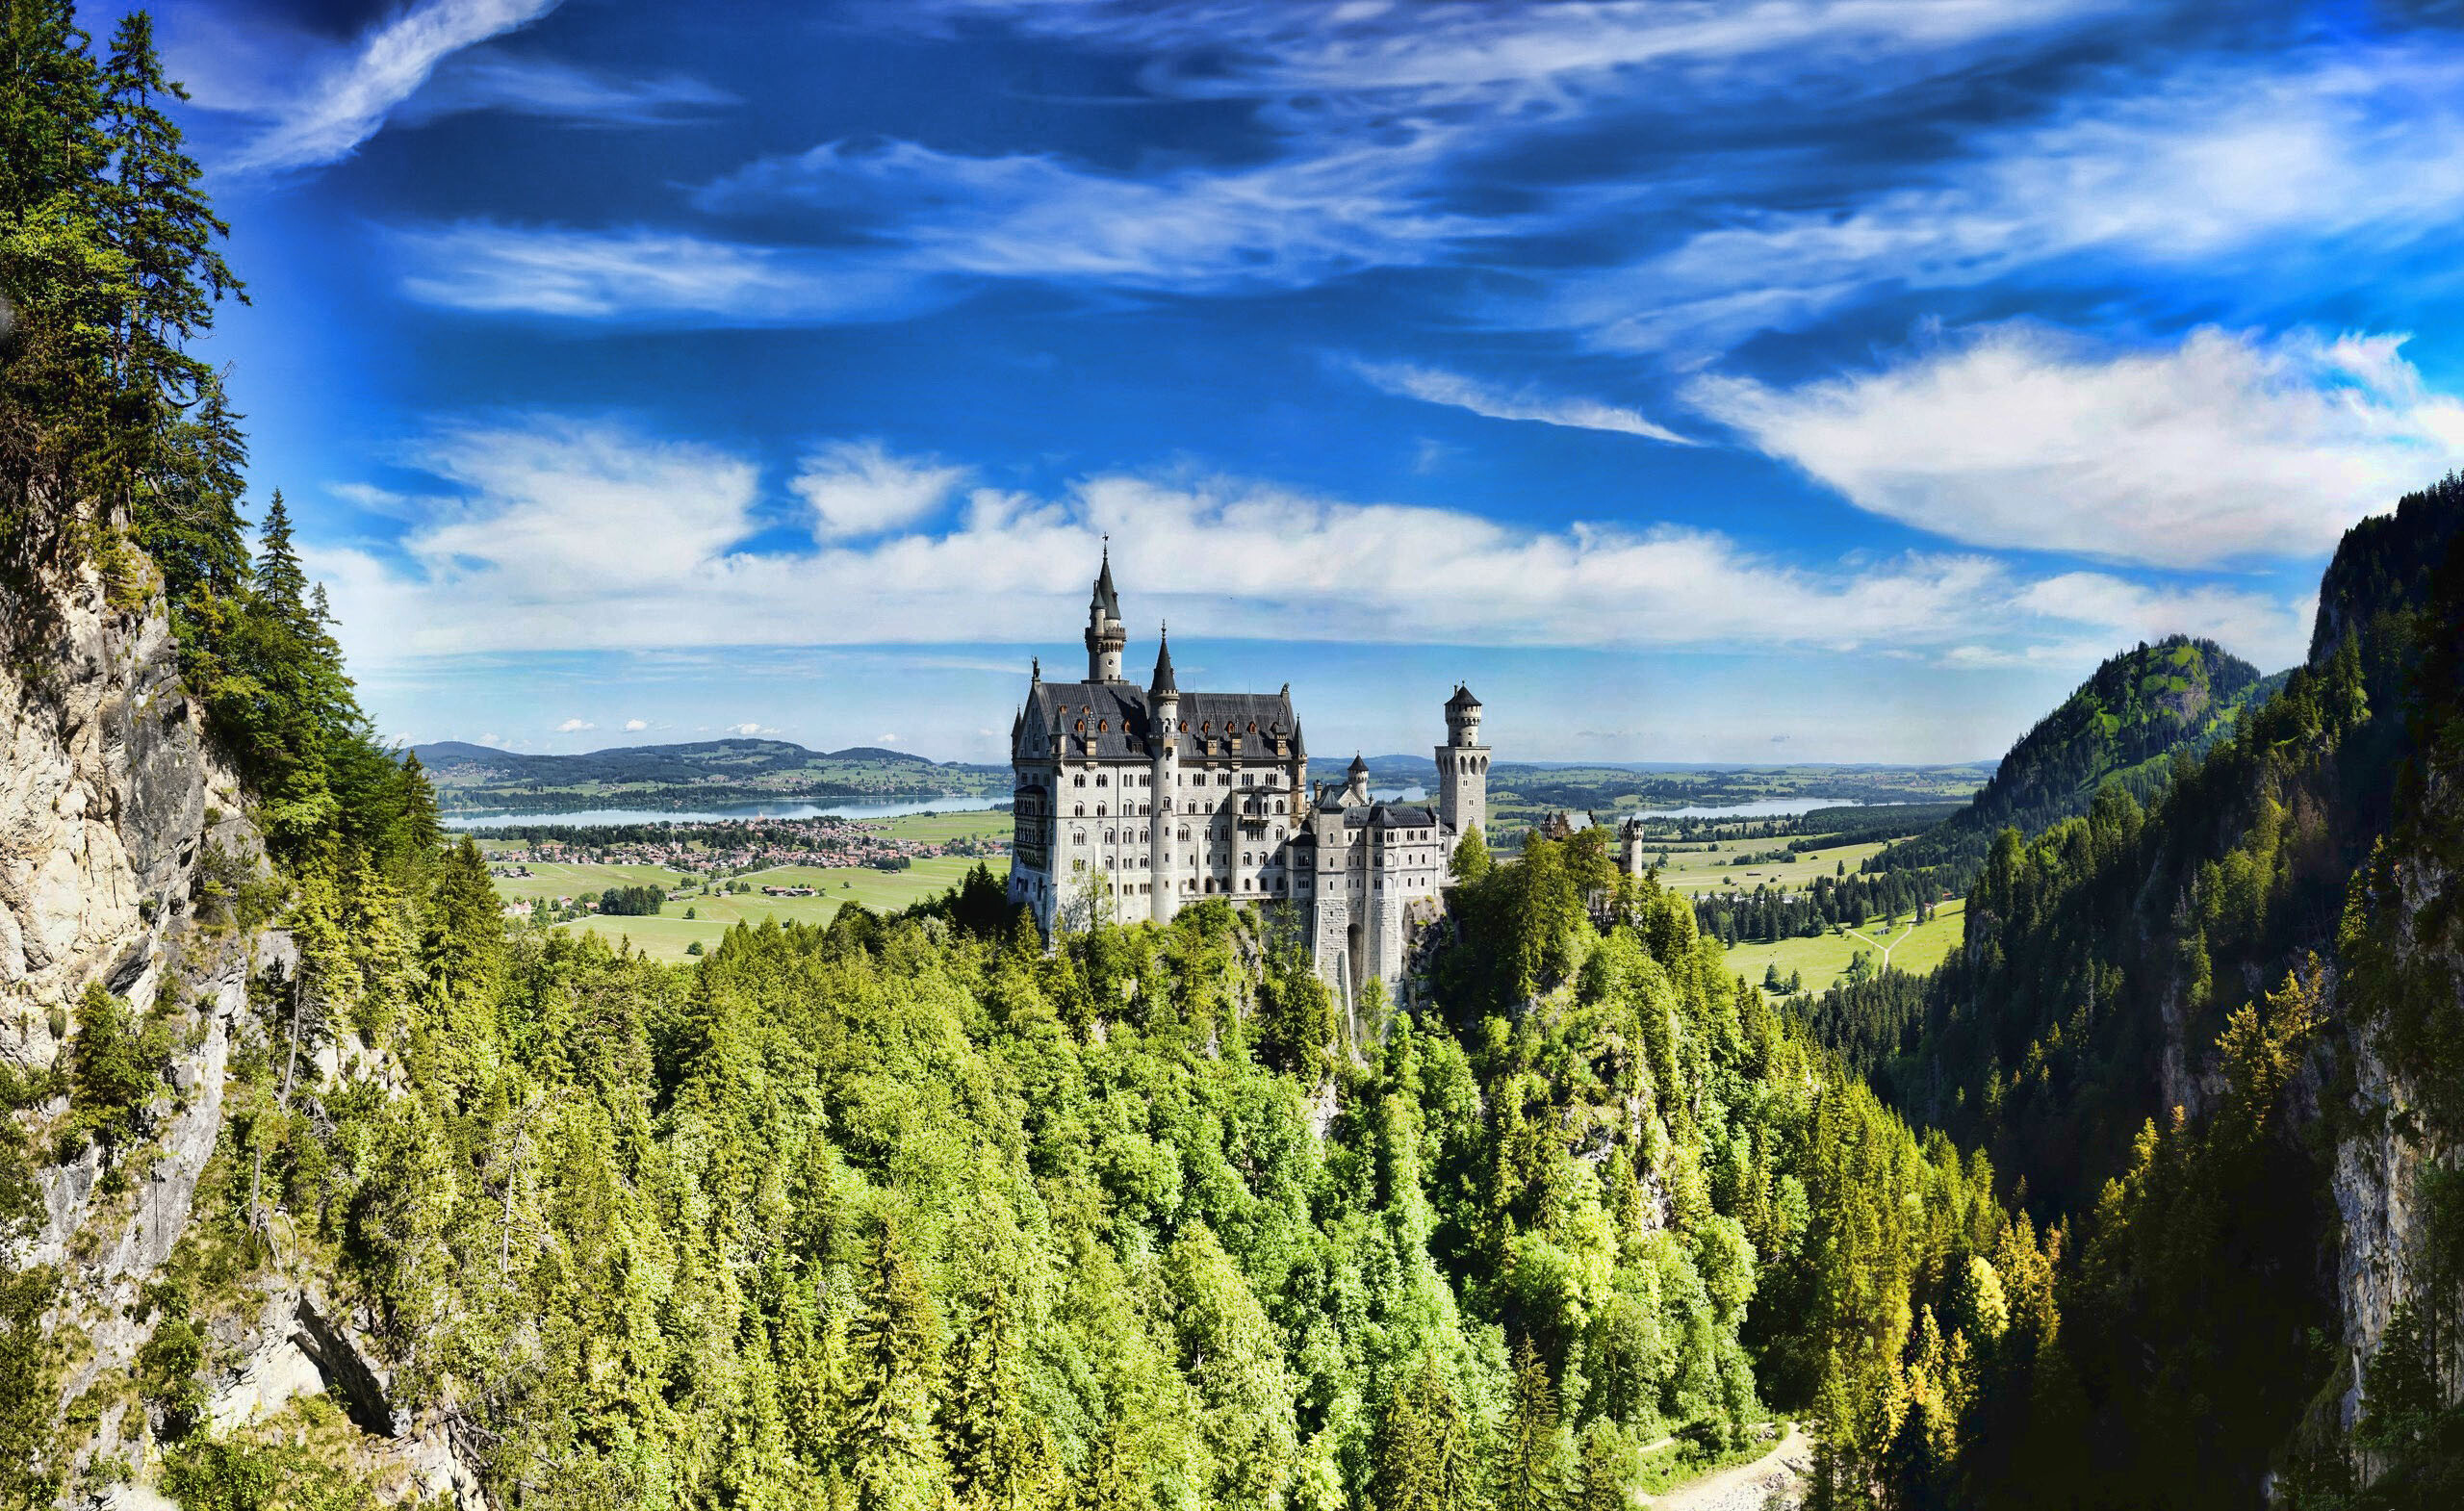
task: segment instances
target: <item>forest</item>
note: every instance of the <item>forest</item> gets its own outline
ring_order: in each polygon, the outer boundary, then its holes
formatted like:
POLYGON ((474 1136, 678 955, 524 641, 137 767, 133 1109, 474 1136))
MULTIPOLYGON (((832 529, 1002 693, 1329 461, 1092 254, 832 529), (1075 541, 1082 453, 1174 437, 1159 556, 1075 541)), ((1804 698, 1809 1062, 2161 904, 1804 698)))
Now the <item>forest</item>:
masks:
MULTIPOLYGON (((16 316, 0 367, 0 548, 15 602, 88 572, 171 619, 182 669, 266 844, 199 871, 198 939, 283 935, 229 1056, 221 1123, 185 1230, 131 1312, 147 1336, 133 1364, 59 1399, 79 1342, 45 1323, 77 1267, 16 1262, 43 1215, 43 1173, 93 1155, 107 1190, 143 1180, 172 1101, 181 1002, 82 991, 57 1063, 1 1074, 0 1505, 89 1503, 137 1477, 190 1511, 339 1510, 377 1503, 366 1445, 398 1429, 341 1394, 296 1396, 267 1420, 218 1426, 207 1406, 267 1295, 310 1293, 381 1370, 395 1413, 439 1429, 498 1506, 1557 1508, 1627 1506, 1633 1489, 1759 1451, 1785 1418, 1813 1433, 1812 1505, 2435 1507, 2464 1488, 2464 1420, 2453 1403, 2464 1268, 2464 1184, 2437 1165, 2422 1178, 2413 1290, 2370 1358, 2350 1358, 2322 1268, 2336 1215, 2325 1172, 2362 1035, 2421 1095, 2404 1113, 2428 1140, 2464 1136, 2455 874, 2464 855, 2464 482, 2451 478, 2352 532, 2329 572, 2311 660, 2148 783, 2097 783, 2084 814, 1994 829, 1967 894, 1966 946, 1930 979, 1886 973, 1789 1012, 1722 964, 1726 934, 1919 904, 1896 874, 1825 879, 1801 918, 1770 903, 1747 922, 1617 870, 1596 827, 1497 862, 1469 846, 1405 1000, 1337 1004, 1276 912, 1200 904, 1171 923, 1037 936, 988 870, 895 914, 845 906, 824 926, 741 927, 686 965, 507 922, 475 843, 444 839, 425 773, 374 739, 275 492, 248 534, 244 435, 190 343, 238 295, 141 13, 96 49, 62 0, 9 0, 0 82, 0 285, 16 316), (98 1421, 127 1409, 135 1457, 86 1452, 98 1421), (2344 1372, 2364 1381, 2349 1423, 2336 1407, 2344 1372)), ((2192 643, 2217 707, 2256 678, 2192 643)))

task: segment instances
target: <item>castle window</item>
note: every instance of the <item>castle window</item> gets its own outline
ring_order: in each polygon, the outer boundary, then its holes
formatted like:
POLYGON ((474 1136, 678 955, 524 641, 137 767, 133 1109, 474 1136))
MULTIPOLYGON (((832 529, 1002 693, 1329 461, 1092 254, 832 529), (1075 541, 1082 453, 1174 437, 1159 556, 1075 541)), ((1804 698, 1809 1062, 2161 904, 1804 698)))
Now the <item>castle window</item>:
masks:
POLYGON ((1273 806, 1273 811, 1278 814, 1282 814, 1285 810, 1285 806, 1283 800, 1277 799, 1273 806))
POLYGON ((1085 805, 1081 803, 1073 805, 1073 816, 1080 817, 1085 816, 1085 805))
POLYGON ((1099 802, 1096 806, 1096 816, 1106 816, 1108 810, 1106 804, 1099 802))
POLYGON ((1116 843, 1116 832, 1108 829, 1105 832, 1105 842, 1109 845, 1116 843))
POLYGON ((1108 775, 1099 773, 1097 776, 1095 783, 1098 787, 1109 785, 1108 775))

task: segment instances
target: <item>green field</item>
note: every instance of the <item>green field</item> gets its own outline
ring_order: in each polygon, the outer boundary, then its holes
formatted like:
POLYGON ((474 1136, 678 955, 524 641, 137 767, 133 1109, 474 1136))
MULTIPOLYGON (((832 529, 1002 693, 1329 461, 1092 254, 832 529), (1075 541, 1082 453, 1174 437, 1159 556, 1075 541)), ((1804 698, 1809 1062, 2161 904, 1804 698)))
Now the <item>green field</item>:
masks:
POLYGON ((1889 965, 1919 974, 1934 969, 1960 944, 1964 924, 1964 899, 1942 902, 1934 917, 1922 926, 1885 929, 1877 919, 1856 934, 1835 931, 1817 937, 1797 937, 1770 943, 1742 942, 1726 953, 1729 967, 1758 983, 1774 961, 1783 977, 1801 971, 1808 991, 1825 990, 1846 969, 1855 951, 1869 950, 1878 967, 1883 963, 1883 946, 1889 946, 1889 965))
POLYGON ((676 871, 654 865, 570 864, 528 862, 531 878, 494 878, 498 894, 508 900, 530 900, 544 897, 576 896, 603 891, 612 886, 656 884, 672 888, 692 884, 693 879, 676 871))
POLYGON ((1785 861, 1742 864, 1738 858, 1744 854, 1782 848, 1785 840, 1722 841, 1718 851, 1687 850, 1672 846, 1668 863, 1658 871, 1662 884, 1686 892, 1736 889, 1751 892, 1757 884, 1771 884, 1794 891, 1810 886, 1817 875, 1834 875, 1844 861, 1848 875, 1855 875, 1863 859, 1882 851, 1883 843, 1845 844, 1820 849, 1785 861))
MULTIPOLYGON (((697 896, 669 902, 661 916, 583 917, 558 927, 597 933, 610 939, 626 939, 655 960, 683 960, 692 941, 713 948, 732 924, 775 918, 782 922, 815 923, 827 921, 843 902, 854 901, 877 910, 892 910, 950 889, 978 862, 975 858, 954 857, 920 859, 906 871, 887 872, 865 868, 780 867, 739 878, 755 885, 809 885, 825 889, 819 896, 779 899, 753 894, 697 896), (689 920, 682 915, 688 907, 697 914, 689 920)), ((1003 874, 1007 867, 994 865, 995 875, 1003 874)))
POLYGON ((978 810, 970 811, 920 813, 875 821, 891 838, 931 843, 939 843, 964 838, 1011 838, 1014 827, 1014 815, 1005 811, 978 810))

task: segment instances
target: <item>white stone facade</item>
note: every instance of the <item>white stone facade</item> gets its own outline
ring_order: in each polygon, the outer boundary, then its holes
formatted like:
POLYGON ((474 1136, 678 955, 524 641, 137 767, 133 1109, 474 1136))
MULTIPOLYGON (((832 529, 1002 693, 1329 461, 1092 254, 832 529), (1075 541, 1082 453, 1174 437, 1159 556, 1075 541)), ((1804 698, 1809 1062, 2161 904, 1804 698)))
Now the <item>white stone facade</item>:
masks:
POLYGON ((1311 792, 1305 747, 1287 685, 1276 695, 1181 693, 1165 644, 1146 688, 1120 676, 1126 636, 1107 560, 1094 588, 1085 638, 1090 662, 1085 681, 1046 682, 1038 664, 1013 730, 1014 837, 1008 894, 1030 908, 1042 929, 1084 928, 1097 920, 1168 922, 1184 905, 1215 896, 1238 906, 1285 902, 1296 910, 1321 974, 1348 1002, 1374 977, 1392 989, 1401 974, 1412 929, 1438 915, 1454 843, 1469 828, 1484 828, 1488 750, 1479 743, 1480 704, 1460 686, 1447 705, 1448 742, 1438 747, 1439 795, 1435 806, 1375 802, 1369 793, 1366 764, 1355 758, 1345 782, 1311 792))

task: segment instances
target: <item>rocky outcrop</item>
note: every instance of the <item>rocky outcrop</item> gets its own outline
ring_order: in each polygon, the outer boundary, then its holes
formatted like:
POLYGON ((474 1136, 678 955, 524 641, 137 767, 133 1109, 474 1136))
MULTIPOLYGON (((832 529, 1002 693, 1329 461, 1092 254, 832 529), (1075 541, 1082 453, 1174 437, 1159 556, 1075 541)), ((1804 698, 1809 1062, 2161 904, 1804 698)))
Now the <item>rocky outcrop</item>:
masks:
MULTIPOLYGON (((177 649, 160 602, 118 605, 92 573, 35 602, 0 595, 0 1060, 33 1071, 53 1065, 72 1037, 80 995, 97 982, 169 1029, 177 1049, 112 1171, 98 1143, 40 1172, 43 1222, 0 1262, 54 1266, 63 1283, 45 1325, 67 1345, 59 1396, 64 1412, 83 1396, 102 1404, 67 1467, 105 1466, 73 1481, 86 1503, 130 1511, 170 1511, 153 1482, 150 1421, 126 1386, 155 1321, 142 1299, 180 1245, 223 1132, 231 1055, 266 1030, 250 1001, 251 983, 295 976, 297 951, 281 929, 246 929, 212 897, 268 879, 262 845, 179 678, 177 649)), ((264 1303, 254 1316, 225 1310, 208 1328, 217 1361, 202 1427, 226 1434, 276 1417, 299 1396, 329 1396, 366 1434, 353 1459, 380 1498, 485 1508, 471 1454, 442 1420, 414 1420, 391 1400, 389 1380, 342 1311, 280 1274, 257 1282, 264 1303)), ((68 1118, 65 1098, 20 1115, 45 1140, 68 1118)))
POLYGON ((40 1066, 57 1055, 65 1023, 52 1009, 66 1006, 89 982, 99 981, 136 1002, 151 1002, 166 968, 164 946, 190 915, 196 867, 211 844, 251 865, 260 847, 239 810, 235 785, 209 756, 200 714, 180 685, 176 646, 160 602, 117 608, 91 573, 38 605, 0 589, 0 615, 10 626, 10 653, 0 663, 0 1057, 40 1066))

